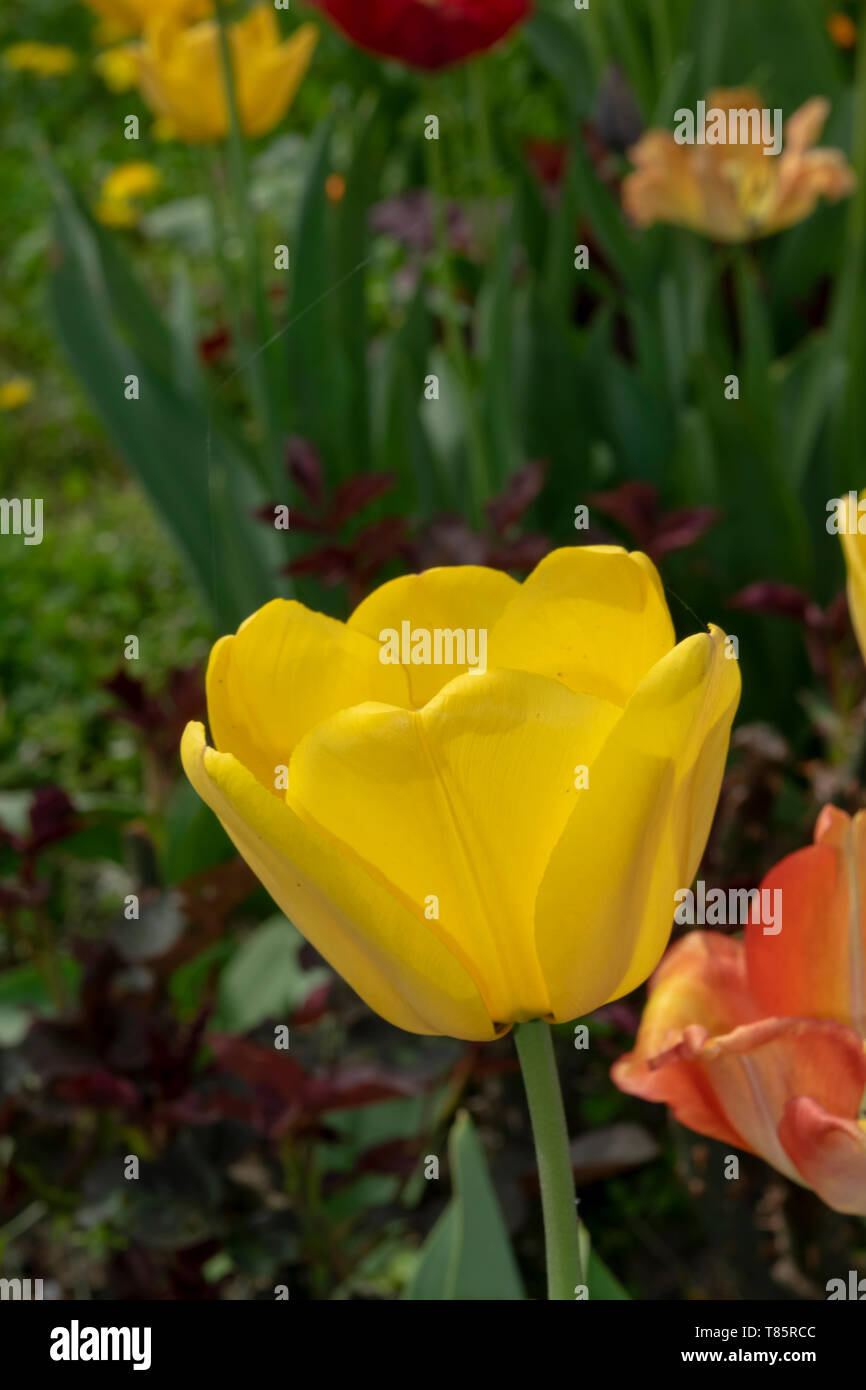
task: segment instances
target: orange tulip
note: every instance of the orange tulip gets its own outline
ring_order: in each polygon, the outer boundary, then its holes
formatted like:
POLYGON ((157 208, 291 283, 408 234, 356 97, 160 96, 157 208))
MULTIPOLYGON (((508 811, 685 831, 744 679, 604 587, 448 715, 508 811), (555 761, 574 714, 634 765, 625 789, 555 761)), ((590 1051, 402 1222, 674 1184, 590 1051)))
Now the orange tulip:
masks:
POLYGON ((635 1049, 615 1064, 612 1077, 622 1090, 669 1105, 680 1122, 698 1132, 759 1155, 796 1182, 813 1188, 828 1205, 844 1212, 866 1215, 866 1123, 858 1118, 866 1081, 866 910, 860 885, 866 886, 866 812, 852 818, 828 805, 817 819, 814 844, 783 859, 765 878, 761 889, 781 889, 784 912, 782 933, 766 935, 754 912, 742 942, 713 932, 692 931, 671 948, 654 976, 635 1049))
MULTIPOLYGON (((809 217, 822 197, 833 203, 852 193, 856 176, 840 150, 814 147, 829 113, 829 102, 817 97, 806 102, 785 122, 783 147, 779 154, 766 154, 764 143, 716 144, 677 144, 672 131, 648 130, 629 153, 636 169, 623 182, 622 197, 626 212, 638 226, 645 227, 661 222, 683 226, 725 242, 738 242, 775 233, 809 217)), ((707 110, 753 112, 762 110, 761 97, 751 89, 723 89, 708 93, 707 110)))

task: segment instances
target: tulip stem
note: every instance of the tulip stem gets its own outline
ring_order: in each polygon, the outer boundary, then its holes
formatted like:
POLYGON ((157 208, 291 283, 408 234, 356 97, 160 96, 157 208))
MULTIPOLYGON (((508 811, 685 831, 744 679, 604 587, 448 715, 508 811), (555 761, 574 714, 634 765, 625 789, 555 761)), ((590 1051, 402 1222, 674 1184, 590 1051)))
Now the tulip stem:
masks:
POLYGON ((565 1115, 550 1027, 542 1019, 517 1025, 515 1039, 527 1096, 538 1165, 546 1246, 549 1300, 563 1301, 575 1299, 575 1287, 582 1282, 578 1222, 574 1180, 565 1115))

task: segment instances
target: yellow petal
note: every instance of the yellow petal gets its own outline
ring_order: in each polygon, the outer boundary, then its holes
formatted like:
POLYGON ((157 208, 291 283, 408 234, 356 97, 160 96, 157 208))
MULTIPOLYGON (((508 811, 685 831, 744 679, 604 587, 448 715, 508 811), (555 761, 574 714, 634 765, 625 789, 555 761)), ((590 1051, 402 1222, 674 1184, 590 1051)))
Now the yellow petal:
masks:
MULTIPOLYGON (((246 48, 243 59, 238 65, 238 101, 245 133, 253 138, 266 133, 278 124, 291 104, 308 69, 319 38, 319 31, 314 24, 304 24, 284 43, 279 43, 279 31, 273 9, 264 8, 257 27, 245 36, 246 48)), ((247 23, 255 19, 259 12, 251 11, 247 23)))
POLYGON ((296 815, 289 806, 270 795, 233 756, 206 747, 202 725, 188 724, 180 749, 185 770, 196 791, 215 812, 232 841, 283 912, 369 1006, 393 1024, 410 1032, 447 1035, 470 1040, 488 1040, 494 1036, 493 1025, 472 979, 422 916, 396 897, 352 856, 341 852, 296 815))
POLYGON ((725 656, 724 635, 717 629, 685 639, 652 670, 630 701, 602 751, 553 854, 539 892, 536 912, 538 957, 550 987, 554 1016, 563 1021, 583 1014, 637 986, 656 966, 671 932, 676 890, 690 886, 708 835, 721 782, 731 726, 740 691, 739 667, 725 656))
POLYGON ((412 712, 370 705, 347 711, 313 730, 298 746, 290 768, 289 805, 334 841, 337 852, 356 858, 376 878, 389 885, 411 913, 423 913, 435 903, 440 935, 472 972, 494 1021, 503 1024, 549 1014, 549 991, 536 959, 533 926, 535 896, 551 851, 582 792, 575 790, 574 766, 591 765, 619 714, 618 708, 533 674, 490 670, 485 676, 459 676, 421 710, 412 712))
MULTIPOLYGON (((488 633, 509 602, 520 590, 520 586, 504 572, 477 566, 455 566, 430 569, 420 574, 403 576, 381 586, 359 605, 348 621, 348 626, 378 641, 385 630, 393 630, 399 634, 403 623, 408 621, 412 630, 482 630, 488 633)), ((411 705, 420 708, 452 679, 468 669, 466 665, 427 665, 406 665, 405 670, 409 682, 411 705)))
POLYGON ((402 668, 381 664, 379 643, 331 618, 307 609, 298 602, 274 599, 242 624, 236 635, 223 638, 212 649, 207 676, 208 717, 217 749, 233 753, 264 787, 275 791, 275 767, 288 765, 293 749, 307 730, 338 711, 371 699, 391 704, 408 705, 408 689, 402 668))
POLYGON ((555 678, 573 689, 623 706, 647 671, 674 646, 674 634, 660 579, 653 563, 639 551, 631 554, 618 547, 590 546, 559 549, 544 558, 524 583, 490 634, 488 665, 533 671, 555 678))
MULTIPOLYGON (((846 496, 840 509, 837 521, 847 572, 847 593, 851 619, 861 653, 866 661, 866 537, 859 532, 858 508, 850 497, 846 496)), ((866 497, 865 491, 860 498, 866 497)))

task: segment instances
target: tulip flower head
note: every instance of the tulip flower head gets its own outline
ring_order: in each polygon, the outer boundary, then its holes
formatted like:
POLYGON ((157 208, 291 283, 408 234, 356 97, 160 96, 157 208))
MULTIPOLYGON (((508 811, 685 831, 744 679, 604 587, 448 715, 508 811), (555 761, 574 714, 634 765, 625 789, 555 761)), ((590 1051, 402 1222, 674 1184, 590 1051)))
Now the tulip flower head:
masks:
POLYGON ((698 1132, 759 1155, 797 1183, 812 1187, 827 1204, 843 1212, 866 1215, 866 1125, 859 1117, 866 1077, 866 813, 851 817, 829 805, 818 818, 813 845, 784 858, 765 878, 761 891, 781 892, 784 903, 784 930, 768 935, 754 912, 746 928, 744 942, 712 932, 691 931, 671 948, 652 980, 634 1051, 614 1064, 613 1079, 622 1090, 669 1105, 679 1121, 698 1132))
POLYGON ((381 56, 397 59, 413 67, 430 70, 444 68, 490 48, 504 37, 527 16, 531 8, 530 0, 364 0, 314 0, 318 5, 354 43, 381 56))
MULTIPOLYGON (((783 147, 779 154, 766 154, 764 139, 736 144, 678 144, 672 132, 653 129, 645 133, 629 153, 636 169, 624 180, 622 194, 625 211, 639 227, 647 227, 659 222, 683 226, 723 242, 740 242, 773 234, 807 218, 822 198, 834 203, 853 192, 856 176, 840 150, 814 147, 829 113, 828 101, 812 97, 785 122, 783 147)), ((705 104, 709 111, 761 113, 761 98, 751 88, 711 91, 705 104)))
MULTIPOLYGON (((158 20, 146 30, 138 52, 139 82, 143 97, 162 121, 170 123, 176 136, 193 144, 225 139, 231 125, 223 75, 218 26, 214 20, 183 28, 171 21, 158 20)), ((269 133, 285 115, 309 66, 319 35, 315 25, 302 24, 287 41, 282 39, 274 8, 261 4, 229 28, 229 38, 240 121, 244 133, 252 139, 269 133)))
POLYGON ((741 683, 723 634, 715 627, 677 643, 658 574, 646 556, 612 546, 561 549, 547 556, 522 585, 500 571, 471 566, 438 569, 389 581, 364 600, 344 625, 292 601, 273 600, 214 647, 207 671, 208 716, 215 747, 208 747, 201 724, 188 725, 181 750, 186 773, 282 910, 373 1009, 406 1031, 488 1041, 523 1020, 571 1020, 633 989, 654 969, 670 933, 672 893, 695 874, 714 812, 741 683), (486 632, 484 670, 470 668, 460 634, 486 632), (413 634, 408 659, 383 660, 393 632, 413 634), (440 665, 424 635, 444 637, 440 665))

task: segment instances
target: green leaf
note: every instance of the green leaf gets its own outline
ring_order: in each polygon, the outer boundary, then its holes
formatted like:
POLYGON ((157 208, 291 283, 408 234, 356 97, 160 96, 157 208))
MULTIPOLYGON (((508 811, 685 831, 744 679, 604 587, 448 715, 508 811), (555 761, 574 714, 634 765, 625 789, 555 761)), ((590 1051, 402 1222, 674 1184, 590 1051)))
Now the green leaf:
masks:
POLYGON ((588 54, 577 32, 580 26, 556 14, 538 10, 522 28, 530 48, 537 62, 562 89, 572 117, 579 119, 588 118, 591 112, 596 84, 588 54))
POLYGON ((171 380, 174 352, 171 336, 127 267, 105 241, 62 177, 52 172, 56 206, 55 268, 50 280, 50 300, 61 343, 106 430, 151 501, 221 625, 233 627, 281 588, 274 577, 279 557, 276 533, 251 519, 251 509, 260 503, 244 455, 221 430, 203 402, 180 392, 171 380), (138 378, 139 399, 126 400, 123 385, 129 375, 138 378))
POLYGON ((303 971, 298 958, 304 941, 294 927, 281 915, 276 915, 262 924, 243 942, 221 975, 215 1026, 230 1032, 246 1032, 268 1018, 282 1018, 298 1007, 317 986, 330 978, 324 969, 303 971))
MULTIPOLYGON (((52 1015, 56 1010, 44 974, 35 964, 26 964, 3 972, 0 976, 0 1047, 16 1046, 27 1034, 33 1015, 52 1015)), ((55 965, 68 993, 74 992, 81 971, 78 963, 69 956, 57 956, 55 965)))
POLYGON ((519 1301, 525 1298, 522 1282, 507 1234, 481 1146, 471 1119, 466 1111, 460 1111, 449 1135, 449 1159, 453 1185, 453 1198, 422 1248, 419 1264, 405 1297, 410 1300, 519 1301))
POLYGON ((324 189, 332 165, 331 143, 332 124, 324 123, 313 148, 293 242, 292 265, 292 287, 285 338, 293 431, 311 441, 323 456, 330 471, 337 469, 340 434, 339 406, 342 382, 335 368, 334 344, 338 341, 334 287, 339 277, 334 273, 334 241, 335 219, 324 189))
POLYGON ((591 1251, 589 1259, 587 1283, 591 1300, 609 1300, 626 1301, 632 1297, 620 1283, 594 1251, 591 1251))
POLYGON ((584 1272, 585 1283, 591 1300, 630 1300, 630 1295, 619 1282, 592 1248, 590 1233, 582 1220, 579 1224, 579 1243, 581 1268, 584 1272))
POLYGON ((372 466, 369 384, 367 363, 368 345, 366 304, 367 264, 369 257, 369 207, 376 194, 379 169, 379 126, 374 106, 366 117, 359 111, 357 118, 362 124, 347 177, 345 195, 340 205, 336 247, 337 309, 340 331, 336 341, 344 358, 345 384, 345 404, 341 414, 345 447, 341 461, 341 473, 368 472, 372 466))
POLYGON ((426 303, 426 287, 422 278, 412 299, 407 306, 402 324, 391 338, 374 374, 374 437, 378 466, 397 478, 397 487, 387 500, 395 510, 418 511, 422 517, 429 518, 446 500, 437 470, 437 463, 422 416, 424 404, 422 386, 427 372, 432 334, 432 327, 426 303))

